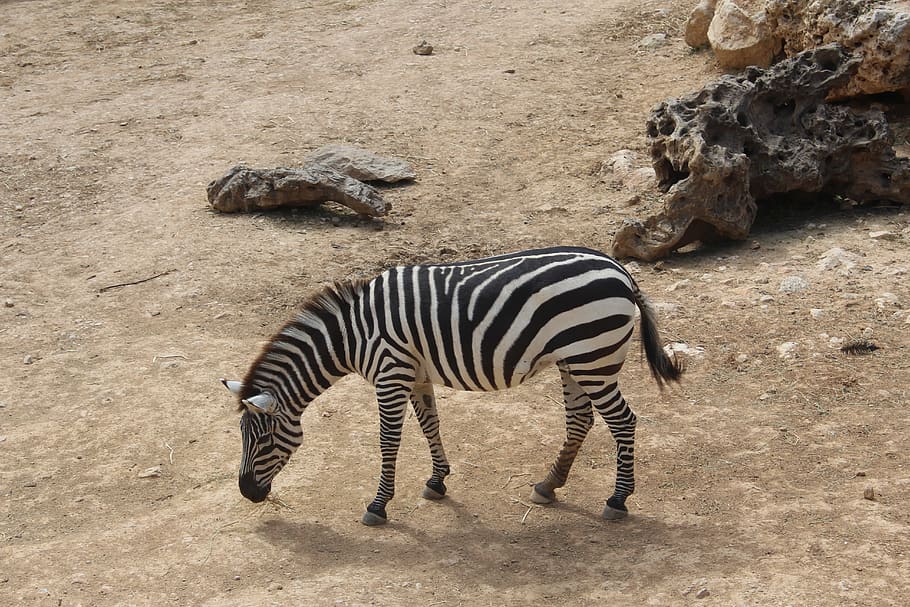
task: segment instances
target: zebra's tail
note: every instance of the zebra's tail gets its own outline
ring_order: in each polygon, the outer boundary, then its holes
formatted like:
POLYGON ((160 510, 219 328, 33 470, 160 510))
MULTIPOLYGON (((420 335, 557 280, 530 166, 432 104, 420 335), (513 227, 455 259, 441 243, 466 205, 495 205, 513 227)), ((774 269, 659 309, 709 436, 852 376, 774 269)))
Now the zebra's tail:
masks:
POLYGON ((636 303, 641 311, 641 336, 642 346, 652 374, 659 386, 663 388, 665 382, 674 381, 678 382, 685 369, 683 361, 677 358, 675 352, 672 358, 668 356, 663 347, 659 333, 656 312, 648 298, 635 285, 633 289, 636 303))

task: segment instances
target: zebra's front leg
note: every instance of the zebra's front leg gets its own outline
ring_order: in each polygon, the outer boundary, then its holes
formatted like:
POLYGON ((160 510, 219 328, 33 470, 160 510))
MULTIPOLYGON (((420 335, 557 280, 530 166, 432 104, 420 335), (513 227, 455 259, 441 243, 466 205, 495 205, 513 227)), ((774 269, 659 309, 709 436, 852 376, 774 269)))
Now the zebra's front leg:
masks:
POLYGON ((414 387, 411 396, 411 402, 422 430, 428 442, 432 461, 432 473, 423 490, 422 495, 425 499, 438 500, 444 498, 446 491, 446 487, 443 481, 450 472, 450 467, 445 454, 439 431, 439 423, 432 384, 421 384, 414 387))
POLYGON ((394 495, 396 463, 404 417, 411 390, 409 385, 402 384, 400 380, 389 384, 377 384, 376 388, 380 418, 380 447, 382 459, 380 479, 377 494, 362 518, 363 524, 370 526, 380 525, 387 522, 386 506, 394 495))
POLYGON ((555 500, 555 489, 564 486, 571 468, 579 450, 593 424, 593 413, 591 401, 588 396, 576 381, 569 374, 568 370, 560 366, 560 370, 562 377, 565 407, 566 439, 555 461, 552 465, 545 479, 535 485, 530 498, 532 502, 540 504, 548 504, 555 500))

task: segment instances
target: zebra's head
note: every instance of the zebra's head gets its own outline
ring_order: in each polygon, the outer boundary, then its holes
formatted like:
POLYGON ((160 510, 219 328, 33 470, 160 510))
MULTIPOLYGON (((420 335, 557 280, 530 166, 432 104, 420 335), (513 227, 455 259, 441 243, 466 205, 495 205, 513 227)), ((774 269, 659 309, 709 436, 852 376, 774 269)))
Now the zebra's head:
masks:
MULTIPOLYGON (((302 432, 300 428, 299 417, 288 414, 279 407, 277 399, 266 391, 241 398, 242 415, 240 423, 242 442, 242 455, 239 474, 239 487, 243 496, 256 503, 265 500, 271 490, 271 482, 302 442, 302 432)), ((236 381, 222 380, 223 384, 234 394, 239 395, 243 392, 243 385, 236 381)))

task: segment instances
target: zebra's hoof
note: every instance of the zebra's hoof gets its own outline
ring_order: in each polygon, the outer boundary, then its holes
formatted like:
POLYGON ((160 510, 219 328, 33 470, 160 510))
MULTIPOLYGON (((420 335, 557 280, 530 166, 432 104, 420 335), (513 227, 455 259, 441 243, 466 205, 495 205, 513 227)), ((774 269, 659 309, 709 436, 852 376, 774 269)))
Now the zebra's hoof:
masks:
POLYGON ((370 511, 366 511, 363 516, 361 521, 364 525, 369 526, 379 526, 387 523, 387 518, 379 515, 370 511))
POLYGON ((556 500, 555 493, 551 490, 544 489, 540 484, 534 486, 530 498, 531 501, 536 504, 549 504, 556 500))
POLYGON ((445 496, 445 491, 443 485, 443 492, 438 491, 428 485, 425 485, 422 491, 422 498, 429 500, 442 500, 445 496))
POLYGON ((614 508, 606 504, 602 514, 602 518, 606 520, 619 520, 625 518, 628 514, 628 510, 624 509, 622 510, 614 508))

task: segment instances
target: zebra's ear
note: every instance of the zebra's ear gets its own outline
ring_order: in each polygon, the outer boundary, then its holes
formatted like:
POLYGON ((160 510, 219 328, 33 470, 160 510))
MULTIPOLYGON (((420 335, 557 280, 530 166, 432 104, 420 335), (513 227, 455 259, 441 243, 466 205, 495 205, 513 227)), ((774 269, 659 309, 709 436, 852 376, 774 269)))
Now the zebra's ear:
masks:
POLYGON ((269 414, 274 414, 278 403, 273 396, 267 393, 261 393, 242 400, 243 404, 250 406, 262 412, 269 414))
POLYGON ((227 389, 232 393, 236 395, 239 395, 242 389, 242 382, 221 378, 220 380, 227 389))

